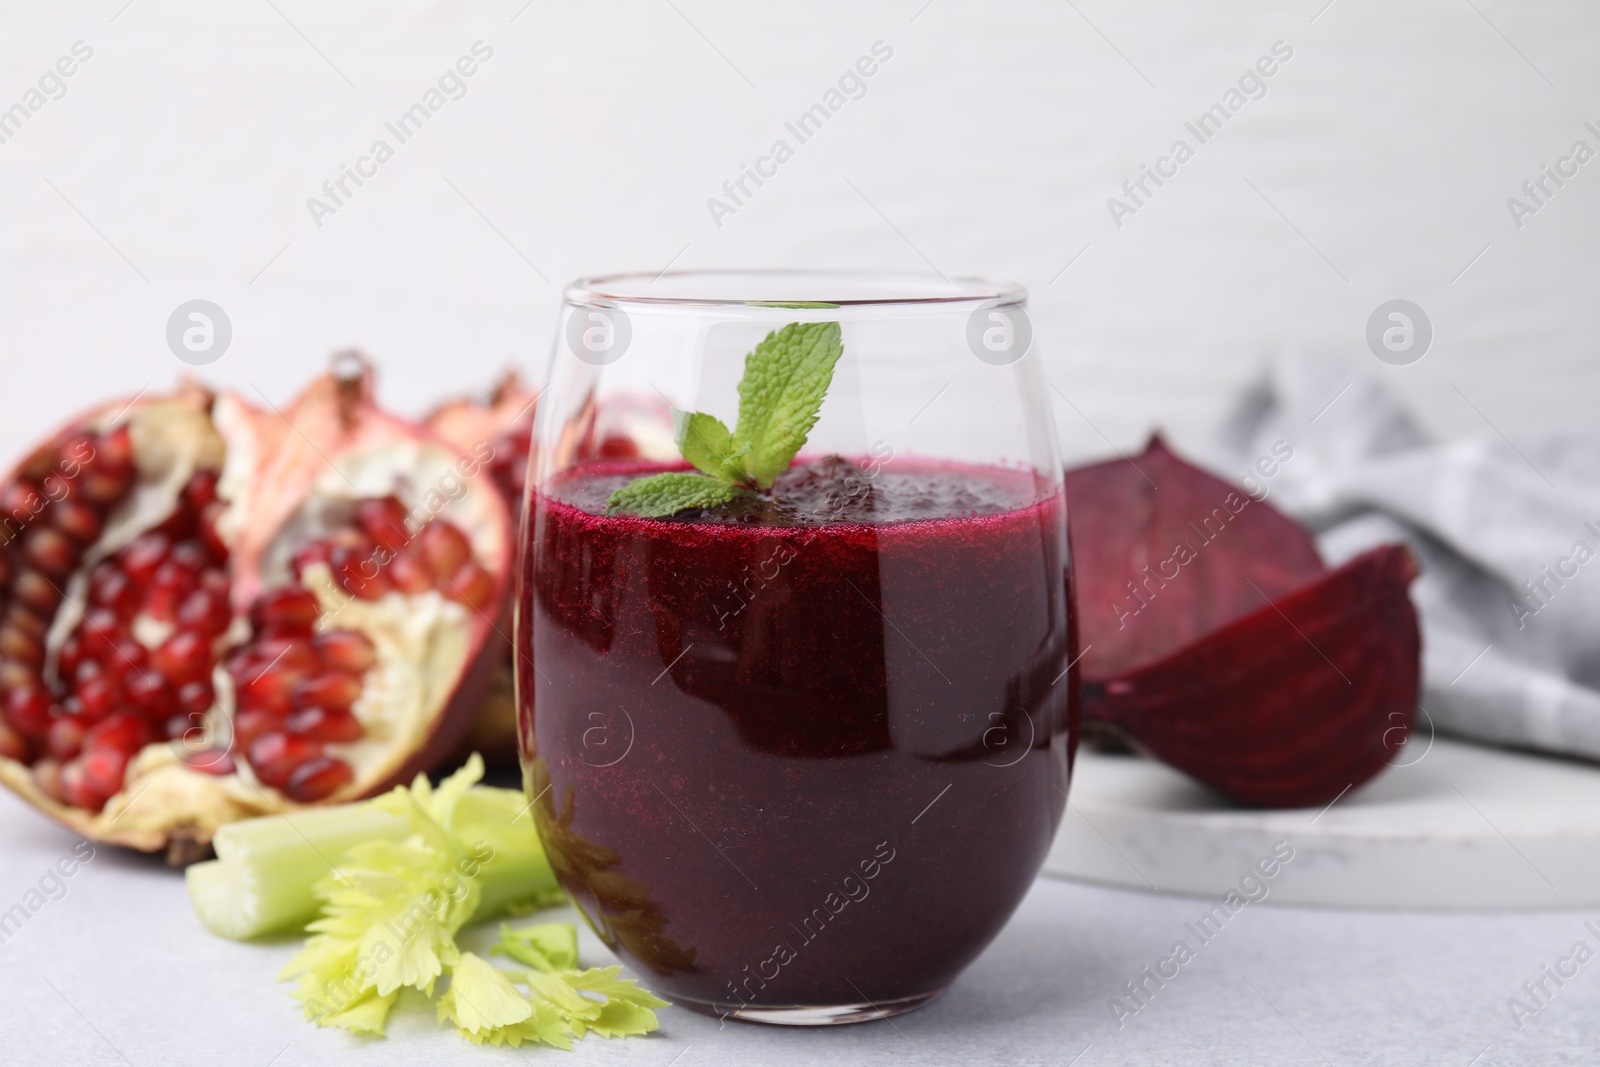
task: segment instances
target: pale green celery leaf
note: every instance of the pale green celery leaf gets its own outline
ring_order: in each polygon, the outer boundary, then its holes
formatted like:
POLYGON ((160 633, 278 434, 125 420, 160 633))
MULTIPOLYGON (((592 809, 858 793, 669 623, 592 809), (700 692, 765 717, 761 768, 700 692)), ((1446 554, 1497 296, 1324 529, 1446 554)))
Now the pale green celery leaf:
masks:
POLYGON ((713 507, 730 501, 741 491, 727 483, 701 474, 688 472, 668 472, 638 478, 613 493, 607 503, 607 511, 623 511, 646 517, 666 517, 688 509, 713 507))
POLYGON ((577 937, 576 927, 569 923, 546 923, 518 929, 502 924, 500 928, 500 941, 490 950, 494 954, 501 955, 539 971, 547 973, 575 969, 578 962, 577 937))
POLYGON ((747 479, 739 460, 741 456, 733 446, 731 433, 725 424, 715 417, 704 413, 684 411, 674 408, 672 412, 675 442, 684 458, 699 470, 712 477, 728 483, 738 483, 747 479))
POLYGON ((572 1051, 573 1031, 560 1011, 545 1001, 532 1001, 533 1016, 523 1022, 476 1032, 458 1031, 462 1036, 475 1043, 497 1046, 508 1045, 519 1048, 524 1042, 543 1044, 567 1051, 572 1051))
POLYGON ((473 953, 463 953, 451 971, 450 987, 441 997, 438 1004, 438 1015, 441 1021, 448 1018, 462 1031, 473 1035, 489 1029, 511 1026, 532 1018, 535 1012, 529 998, 517 989, 504 973, 473 953))
POLYGON ((800 451, 816 421, 843 346, 838 322, 820 323, 792 323, 770 334, 748 354, 738 388, 740 397, 738 423, 731 440, 735 450, 744 452, 741 463, 752 480, 763 489, 770 488, 777 474, 781 473, 800 451))
POLYGON ((365 989, 384 996, 406 986, 431 994, 435 980, 460 957, 453 937, 477 907, 477 882, 461 874, 455 853, 442 853, 415 837, 404 842, 372 841, 352 848, 337 867, 315 890, 323 905, 323 916, 307 927, 315 934, 285 968, 282 977, 300 977, 294 996, 309 1005, 313 999, 339 1005, 365 989))
POLYGON ((570 1023, 574 1020, 591 1020, 599 1016, 603 1002, 582 996, 571 984, 570 979, 576 972, 569 971, 546 974, 532 971, 526 973, 526 981, 535 1000, 543 999, 559 1009, 570 1023))
POLYGON ((599 1014, 593 1020, 573 1020, 571 1027, 575 1036, 581 1038, 592 1032, 606 1038, 623 1038, 651 1033, 659 1028, 659 1018, 650 1009, 629 1001, 618 999, 610 999, 603 1005, 599 1014))
POLYGON ((384 1036, 387 1019, 399 995, 399 990, 383 995, 369 990, 348 1003, 342 1010, 317 1017, 316 1021, 322 1026, 341 1028, 356 1033, 374 1036, 384 1036))
POLYGON ((610 998, 621 998, 645 1007, 654 1008, 671 1006, 668 1002, 639 987, 635 980, 619 978, 621 968, 619 964, 605 967, 588 969, 570 976, 567 982, 575 988, 600 994, 610 998))
POLYGON ((449 829, 457 802, 482 778, 484 767, 481 757, 475 752, 464 765, 434 789, 426 776, 419 773, 409 789, 402 785, 370 802, 372 806, 407 819, 414 833, 426 839, 429 844, 443 852, 461 852, 461 842, 449 829))
POLYGON ((581 1039, 589 1030, 609 1038, 632 1036, 651 1032, 659 1027, 659 1019, 650 1009, 669 1006, 667 1002, 638 987, 634 979, 619 979, 620 966, 612 966, 562 974, 565 983, 577 991, 600 994, 606 998, 599 1012, 584 1016, 576 1016, 571 1020, 574 1032, 581 1039))

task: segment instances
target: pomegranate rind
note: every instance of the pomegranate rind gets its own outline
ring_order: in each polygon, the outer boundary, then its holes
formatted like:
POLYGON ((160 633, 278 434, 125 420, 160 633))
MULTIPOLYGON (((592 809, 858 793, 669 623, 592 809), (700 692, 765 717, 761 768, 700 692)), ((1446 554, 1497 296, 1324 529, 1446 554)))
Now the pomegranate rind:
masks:
POLYGON ((1374 548, 1290 595, 1259 602, 1257 610, 1152 663, 1112 679, 1084 681, 1084 715, 1127 735, 1152 755, 1244 804, 1265 807, 1306 807, 1328 803, 1383 771, 1410 732, 1420 692, 1421 629, 1407 589, 1418 573, 1417 561, 1403 545, 1374 548))
POLYGON ((1259 608, 1262 596, 1274 598, 1293 592, 1327 572, 1309 533, 1296 522, 1246 492, 1180 459, 1155 435, 1141 455, 1068 470, 1065 479, 1078 561, 1078 602, 1086 645, 1082 666, 1085 679, 1116 677, 1174 652, 1259 608))
POLYGON ((515 372, 507 372, 484 402, 467 396, 442 403, 424 418, 424 424, 461 452, 468 453, 484 443, 492 443, 504 433, 519 427, 530 431, 539 395, 538 391, 523 385, 515 372))
MULTIPOLYGON (((483 455, 486 447, 498 451, 506 434, 517 433, 531 435, 539 392, 522 384, 515 372, 507 372, 485 401, 467 396, 442 403, 424 419, 427 426, 464 454, 483 455)), ((510 618, 508 613, 500 627, 501 634, 489 644, 499 646, 493 670, 489 672, 479 710, 463 737, 462 752, 478 752, 493 765, 509 767, 517 763, 514 648, 510 640, 510 618)), ((522 478, 513 478, 509 484, 498 484, 510 512, 511 532, 515 537, 517 516, 521 508, 522 478)))

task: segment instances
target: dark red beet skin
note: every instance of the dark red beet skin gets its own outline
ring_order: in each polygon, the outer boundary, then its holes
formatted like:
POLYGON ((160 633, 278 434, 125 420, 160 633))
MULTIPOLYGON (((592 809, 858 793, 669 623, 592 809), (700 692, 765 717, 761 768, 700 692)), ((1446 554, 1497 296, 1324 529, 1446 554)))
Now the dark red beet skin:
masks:
POLYGON ((518 613, 523 736, 537 820, 559 876, 599 932, 671 999, 738 1008, 896 1001, 939 991, 995 937, 1036 875, 1062 813, 1076 731, 1062 495, 1037 498, 1032 476, 998 469, 896 466, 871 478, 835 457, 790 470, 774 488, 775 503, 661 520, 602 515, 605 498, 640 469, 591 468, 567 475, 536 503, 518 613))

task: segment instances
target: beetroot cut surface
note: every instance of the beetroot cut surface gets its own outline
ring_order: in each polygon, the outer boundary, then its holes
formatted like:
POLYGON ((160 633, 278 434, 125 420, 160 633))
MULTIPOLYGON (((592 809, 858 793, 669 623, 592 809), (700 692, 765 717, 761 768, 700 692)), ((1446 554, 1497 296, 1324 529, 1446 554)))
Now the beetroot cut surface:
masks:
POLYGON ((1082 633, 1085 719, 1111 728, 1166 762, 1242 803, 1274 808, 1324 804, 1380 772, 1410 729, 1419 694, 1421 633, 1406 589, 1419 571, 1403 545, 1381 546, 1332 571, 1322 563, 1307 530, 1263 502, 1181 460, 1156 437, 1141 456, 1091 465, 1066 472, 1082 633))

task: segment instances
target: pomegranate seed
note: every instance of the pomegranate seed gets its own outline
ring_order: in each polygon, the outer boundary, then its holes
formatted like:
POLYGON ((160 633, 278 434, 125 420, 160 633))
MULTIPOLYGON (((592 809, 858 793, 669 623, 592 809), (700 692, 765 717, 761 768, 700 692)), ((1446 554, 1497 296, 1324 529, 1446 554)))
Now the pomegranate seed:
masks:
POLYGON ((472 557, 472 549, 469 541, 459 528, 442 519, 435 519, 423 529, 420 539, 435 575, 455 575, 472 557))
POLYGON ((76 759, 62 766, 59 777, 59 788, 62 802, 71 806, 97 812, 103 807, 107 798, 92 788, 84 764, 76 759))
POLYGON ((82 706, 82 715, 92 721, 98 721, 110 715, 119 703, 122 694, 120 685, 113 676, 104 673, 85 678, 80 678, 75 688, 75 693, 82 706))
POLYGON ((227 560, 230 554, 229 547, 220 534, 217 527, 218 520, 227 507, 219 501, 215 501, 206 505, 201 514, 198 526, 198 536, 213 561, 220 562, 227 560))
POLYGON ((124 685, 126 697, 133 706, 152 721, 158 721, 169 715, 179 706, 178 701, 166 679, 156 670, 131 673, 124 685))
POLYGON ((84 499, 94 504, 109 505, 121 499, 132 485, 132 471, 116 472, 91 470, 82 477, 80 484, 80 491, 84 499))
POLYGON ((80 549, 71 539, 57 529, 43 525, 35 525, 28 530, 23 539, 22 546, 23 555, 33 566, 51 576, 66 576, 76 566, 80 549))
POLYGON ((179 599, 197 587, 201 568, 188 559, 181 559, 178 550, 184 547, 185 543, 179 545, 158 567, 150 583, 153 590, 169 589, 179 593, 179 599))
POLYGON ((399 500, 392 495, 381 498, 371 498, 358 501, 355 506, 355 517, 357 525, 375 544, 394 552, 398 551, 410 541, 412 536, 407 527, 409 512, 399 500))
POLYGON ((94 469, 117 472, 131 472, 133 464, 133 448, 129 427, 125 424, 101 435, 94 449, 92 458, 85 461, 81 455, 73 458, 89 463, 94 469))
POLYGON ((186 683, 179 688, 176 699, 179 709, 189 716, 202 716, 211 709, 215 700, 214 689, 210 682, 205 680, 197 680, 186 683))
POLYGON ((87 805, 97 811, 108 798, 120 791, 124 783, 125 770, 131 754, 118 748, 106 747, 88 748, 75 762, 83 768, 84 784, 92 795, 98 797, 98 803, 87 805))
POLYGON ((308 646, 298 645, 280 657, 275 666, 252 659, 240 665, 241 669, 235 674, 237 702, 242 709, 267 711, 280 716, 287 714, 291 707, 291 689, 316 666, 308 646), (309 664, 292 662, 292 660, 312 660, 309 664))
POLYGON ((291 569, 296 581, 303 581, 305 572, 314 565, 319 564, 328 565, 331 557, 331 547, 322 541, 312 541, 302 546, 294 553, 291 564, 291 569))
POLYGON ((61 803, 66 802, 61 780, 62 767, 60 762, 49 756, 37 761, 32 768, 35 781, 42 792, 48 797, 61 803))
POLYGON ((50 508, 49 515, 51 523, 80 546, 88 546, 98 538, 102 528, 103 522, 100 512, 92 506, 80 500, 59 500, 50 508))
POLYGON ((58 651, 57 666, 58 677, 73 678, 85 657, 82 638, 79 632, 74 632, 68 636, 58 651))
POLYGON ((210 565, 210 553, 200 541, 191 539, 180 542, 174 546, 168 558, 169 561, 196 577, 210 565))
POLYGON ((20 569, 12 583, 12 593, 19 602, 24 603, 43 613, 53 614, 63 597, 63 588, 36 570, 20 569))
POLYGON ((21 733, 0 721, 0 757, 25 763, 30 761, 32 754, 32 747, 27 739, 21 733))
POLYGON ((284 787, 285 793, 293 800, 300 803, 313 803, 324 799, 350 783, 354 777, 353 769, 344 761, 328 757, 321 757, 307 761, 294 770, 284 787))
POLYGON ((377 561, 374 549, 359 550, 347 547, 334 548, 330 562, 336 583, 347 593, 364 600, 376 600, 389 590, 391 585, 387 575, 377 561))
POLYGON ((20 480, 6 486, 0 493, 0 510, 22 523, 26 523, 45 506, 46 501, 35 486, 25 480, 20 480))
POLYGON ((253 626, 258 633, 269 630, 280 635, 311 635, 320 612, 316 598, 308 589, 292 586, 285 586, 262 594, 252 606, 250 615, 253 626))
POLYGON ((136 585, 145 586, 152 580, 158 567, 165 560, 170 548, 170 540, 160 533, 148 532, 136 537, 117 553, 117 561, 121 568, 136 585))
POLYGON ((191 478, 183 492, 185 502, 197 512, 216 500, 216 490, 218 479, 218 472, 211 470, 197 470, 191 478))
POLYGON ((207 742, 203 725, 199 719, 182 714, 168 716, 162 725, 162 736, 171 741, 183 741, 187 747, 192 743, 193 747, 204 747, 207 742))
POLYGON ((181 683, 202 678, 208 674, 212 664, 212 651, 209 639, 193 631, 180 630, 167 639, 152 655, 152 665, 170 680, 181 683))
POLYGON ((325 742, 346 743, 357 741, 365 734, 358 720, 348 713, 332 712, 319 707, 308 707, 293 714, 285 721, 285 727, 290 734, 325 742))
POLYGON ((313 640, 313 646, 323 664, 331 668, 356 676, 361 675, 376 662, 376 651, 372 641, 360 632, 349 630, 332 630, 319 635, 313 640))
POLYGON ((198 588, 185 597, 176 612, 176 623, 180 629, 194 631, 207 637, 214 637, 226 630, 231 620, 231 613, 227 599, 203 588, 198 588))
POLYGON ((150 653, 139 641, 128 635, 119 635, 112 641, 110 654, 104 657, 104 664, 108 672, 114 675, 125 684, 128 675, 142 673, 150 663, 150 653))
POLYGON ((215 747, 207 747, 186 752, 181 757, 186 765, 192 770, 202 773, 219 776, 233 775, 237 768, 232 756, 226 749, 215 747))
POLYGON ((489 603, 493 596, 495 584, 491 575, 481 566, 470 561, 458 571, 449 581, 445 589, 446 596, 480 610, 489 603))
POLYGON ((14 688, 30 684, 39 684, 40 678, 38 669, 12 659, 0 658, 0 696, 14 688))
POLYGON ((248 759, 258 778, 265 784, 275 787, 282 787, 299 766, 323 756, 323 748, 320 742, 290 736, 280 731, 270 731, 257 737, 248 745, 248 759))
POLYGON ((47 733, 46 746, 50 755, 57 759, 65 761, 74 758, 81 750, 83 738, 89 726, 79 716, 63 715, 54 719, 47 733))
POLYGON ((143 612, 151 618, 165 623, 175 623, 178 606, 188 594, 187 590, 168 588, 156 585, 146 595, 143 606, 143 612))
POLYGON ((109 562, 97 566, 91 577, 90 600, 92 604, 109 608, 121 619, 130 618, 138 609, 141 600, 140 589, 127 574, 109 562))
POLYGON ((201 574, 199 588, 207 591, 226 599, 230 598, 232 590, 231 582, 226 571, 215 569, 208 569, 201 574))
POLYGON ((239 749, 247 751, 252 743, 259 737, 272 731, 283 729, 283 720, 281 716, 263 710, 243 710, 236 714, 232 726, 234 743, 239 749))
POLYGON ((0 624, 0 656, 20 661, 37 667, 43 664, 44 656, 44 645, 40 639, 24 630, 9 624, 0 624))
POLYGON ((342 672, 327 672, 297 683, 291 692, 291 706, 297 710, 312 708, 324 708, 332 711, 347 712, 360 694, 362 686, 359 680, 342 672))
POLYGON ((175 544, 193 537, 197 531, 197 514, 180 500, 176 508, 165 520, 153 528, 154 532, 162 534, 175 544))
POLYGON ((29 737, 37 739, 45 736, 51 726, 51 697, 41 685, 34 681, 14 687, 6 691, 3 711, 4 719, 12 728, 29 737))
POLYGON ((93 726, 83 735, 82 744, 84 749, 108 748, 115 749, 131 756, 151 741, 151 730, 145 719, 129 713, 121 713, 109 717, 93 726))
POLYGON ((15 626, 41 639, 45 637, 49 624, 48 619, 40 616, 22 604, 15 604, 5 612, 4 623, 15 626))
POLYGON ((425 552, 418 546, 408 546, 389 563, 386 569, 389 579, 396 589, 407 594, 418 594, 434 588, 435 577, 425 552))
POLYGON ((99 656, 111 652, 117 638, 123 635, 123 621, 111 610, 102 606, 96 606, 87 612, 78 631, 84 654, 90 656, 99 656))

